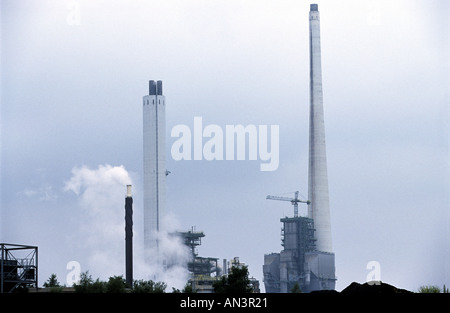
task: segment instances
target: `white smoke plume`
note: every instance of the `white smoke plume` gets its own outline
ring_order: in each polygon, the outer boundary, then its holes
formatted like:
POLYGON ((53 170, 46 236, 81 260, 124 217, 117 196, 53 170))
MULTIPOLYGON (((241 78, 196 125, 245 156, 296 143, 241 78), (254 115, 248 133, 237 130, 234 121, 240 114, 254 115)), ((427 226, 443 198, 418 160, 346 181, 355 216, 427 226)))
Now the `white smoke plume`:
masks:
MULTIPOLYGON (((78 196, 80 210, 78 228, 72 237, 81 260, 75 260, 80 262, 83 271, 88 270, 94 279, 98 277, 102 280, 106 280, 112 276, 124 275, 125 264, 124 253, 124 236, 125 232, 124 215, 124 206, 126 190, 126 185, 134 183, 124 166, 113 166, 107 165, 100 165, 95 170, 85 166, 72 168, 72 178, 65 182, 64 190, 73 192, 78 196)), ((134 199, 133 216, 133 247, 134 279, 152 280, 165 282, 168 286, 167 291, 170 292, 172 287, 182 289, 189 278, 186 265, 190 255, 188 250, 179 237, 171 235, 179 226, 174 215, 169 215, 165 217, 162 224, 167 226, 158 234, 160 245, 160 258, 158 258, 155 251, 144 252, 143 239, 140 232, 142 215, 135 203, 141 202, 134 199), (164 260, 167 261, 163 263, 156 260, 164 260)))
POLYGON ((88 271, 95 277, 106 279, 111 276, 121 275, 124 271, 124 200, 127 184, 132 184, 131 178, 123 166, 113 166, 107 165, 99 165, 97 169, 91 169, 85 166, 72 168, 72 177, 65 184, 64 190, 74 192, 79 198, 79 205, 81 212, 75 216, 79 217, 78 224, 74 237, 76 243, 75 247, 85 260, 80 260, 83 269, 88 271))
MULTIPOLYGON (((175 235, 175 232, 180 229, 176 216, 172 214, 167 214, 162 221, 162 228, 157 235, 158 241, 158 249, 147 251, 135 257, 139 257, 139 262, 135 262, 136 274, 156 281, 161 281, 167 283, 169 292, 172 288, 183 289, 190 277, 187 268, 187 262, 192 258, 190 251, 179 236, 175 235)), ((144 242, 140 242, 142 247, 144 242)), ((138 251, 144 251, 142 248, 138 251)))

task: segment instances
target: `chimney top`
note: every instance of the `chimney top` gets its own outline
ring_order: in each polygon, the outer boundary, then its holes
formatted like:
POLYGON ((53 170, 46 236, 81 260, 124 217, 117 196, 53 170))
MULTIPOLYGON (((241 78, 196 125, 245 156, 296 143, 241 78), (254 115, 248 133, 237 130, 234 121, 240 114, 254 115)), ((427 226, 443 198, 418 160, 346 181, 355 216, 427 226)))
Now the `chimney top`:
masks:
POLYGON ((163 81, 159 80, 155 82, 154 80, 150 80, 149 83, 149 95, 162 95, 162 82, 163 81))
POLYGON ((162 82, 163 81, 159 80, 157 82, 157 95, 161 95, 163 94, 162 91, 162 82))

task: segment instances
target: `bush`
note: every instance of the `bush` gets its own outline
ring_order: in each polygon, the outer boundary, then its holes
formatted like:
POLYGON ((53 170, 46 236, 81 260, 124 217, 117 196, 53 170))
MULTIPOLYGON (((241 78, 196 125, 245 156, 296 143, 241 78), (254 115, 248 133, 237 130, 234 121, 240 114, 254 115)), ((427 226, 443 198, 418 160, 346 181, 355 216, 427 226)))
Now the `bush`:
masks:
POLYGON ((420 286, 418 292, 421 293, 440 293, 441 291, 439 287, 437 286, 430 285, 426 286, 420 286))

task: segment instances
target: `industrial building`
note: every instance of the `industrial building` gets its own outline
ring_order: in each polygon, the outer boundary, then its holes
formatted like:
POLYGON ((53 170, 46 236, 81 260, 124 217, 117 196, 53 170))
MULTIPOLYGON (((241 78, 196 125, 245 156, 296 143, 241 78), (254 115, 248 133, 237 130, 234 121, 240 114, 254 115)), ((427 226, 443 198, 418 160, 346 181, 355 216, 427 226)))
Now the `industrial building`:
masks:
POLYGON ((188 282, 192 287, 193 289, 200 293, 212 293, 214 290, 213 283, 218 280, 222 271, 219 266, 218 263, 219 258, 205 257, 200 257, 198 254, 197 248, 201 243, 201 238, 205 237, 204 233, 200 231, 196 231, 194 226, 188 232, 179 232, 177 233, 182 239, 185 245, 191 249, 191 259, 186 266, 191 274, 191 277, 188 282))
POLYGON ((316 290, 333 290, 335 286, 334 254, 316 250, 314 231, 314 221, 306 217, 286 217, 279 220, 283 223, 282 232, 282 245, 284 249, 279 253, 273 253, 265 255, 263 269, 265 289, 269 293, 289 293, 294 287, 296 283, 302 292, 308 292, 316 290))
MULTIPOLYGON (((201 238, 205 237, 204 233, 200 231, 196 231, 195 227, 192 227, 188 232, 177 232, 176 234, 181 237, 185 245, 191 249, 191 259, 186 266, 191 274, 191 277, 188 282, 197 293, 213 293, 214 291, 213 283, 219 280, 223 276, 228 274, 232 267, 241 267, 245 265, 244 263, 240 263, 238 257, 234 257, 232 260, 228 261, 224 258, 222 267, 219 263, 219 258, 207 257, 202 257, 198 255, 197 247, 201 244, 201 238)), ((258 293, 260 292, 259 281, 252 277, 253 278, 249 278, 254 292, 258 293)))
POLYGON ((281 197, 267 196, 268 199, 291 201, 294 206, 294 218, 282 218, 282 245, 284 249, 279 253, 272 253, 264 256, 263 274, 266 292, 276 292, 288 293, 296 284, 304 293, 316 290, 335 290, 335 257, 332 251, 331 228, 326 153, 321 62, 320 27, 320 17, 317 4, 311 4, 309 15, 310 82, 309 152, 308 177, 308 201, 302 201, 298 199, 298 191, 293 199, 288 199, 281 197), (308 206, 308 213, 307 217, 298 216, 298 202, 305 202, 308 206))
POLYGON ((0 293, 10 293, 18 291, 21 288, 28 288, 32 287, 37 288, 38 280, 38 247, 34 246, 22 245, 16 244, 0 243, 1 254, 0 255, 0 293))

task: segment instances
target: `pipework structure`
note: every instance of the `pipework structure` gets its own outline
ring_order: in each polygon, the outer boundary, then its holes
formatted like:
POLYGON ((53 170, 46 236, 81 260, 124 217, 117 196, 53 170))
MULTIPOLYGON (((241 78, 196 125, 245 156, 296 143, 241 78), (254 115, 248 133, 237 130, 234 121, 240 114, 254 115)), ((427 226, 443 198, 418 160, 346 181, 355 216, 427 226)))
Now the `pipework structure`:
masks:
POLYGON ((34 246, 4 243, 0 243, 0 293, 11 293, 20 288, 27 288, 32 287, 37 288, 38 280, 38 247, 34 246))
POLYGON ((158 233, 161 229, 161 219, 165 212, 166 169, 165 148, 165 97, 163 94, 162 81, 149 80, 149 95, 143 96, 143 159, 144 181, 144 247, 147 257, 150 251, 158 252, 158 233))

